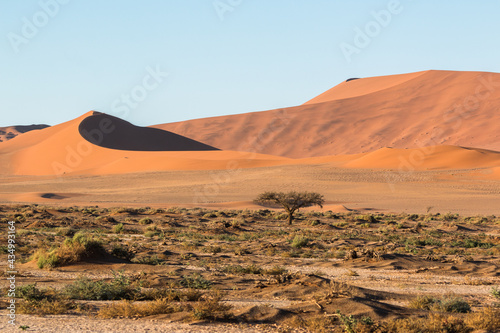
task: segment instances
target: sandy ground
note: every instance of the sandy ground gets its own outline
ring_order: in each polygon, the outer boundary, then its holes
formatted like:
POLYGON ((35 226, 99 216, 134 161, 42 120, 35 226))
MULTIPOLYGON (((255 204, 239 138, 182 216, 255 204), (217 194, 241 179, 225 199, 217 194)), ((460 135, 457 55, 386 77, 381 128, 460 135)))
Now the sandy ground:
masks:
POLYGON ((201 206, 221 208, 256 208, 251 202, 260 192, 276 190, 307 190, 322 193, 327 201, 326 210, 330 209, 335 210, 340 204, 352 209, 420 213, 425 213, 430 206, 432 212, 454 212, 467 215, 484 214, 500 214, 497 204, 500 191, 500 181, 473 179, 469 177, 471 170, 453 171, 418 171, 402 174, 390 171, 358 169, 345 169, 337 168, 326 165, 291 165, 248 169, 207 171, 203 170, 154 172, 122 175, 88 176, 71 176, 57 178, 28 176, 7 176, 0 179, 0 202, 35 202, 57 205, 88 205, 111 206, 129 205, 146 206, 201 206))
POLYGON ((2 311, 2 316, 3 322, 0 326, 0 331, 5 332, 20 332, 19 326, 26 325, 30 327, 25 331, 32 332, 49 332, 60 333, 85 332, 89 333, 114 332, 130 333, 139 332, 167 332, 171 333, 184 332, 208 333, 265 332, 272 332, 270 328, 263 327, 259 329, 254 326, 250 328, 244 325, 198 324, 187 324, 169 323, 164 321, 152 319, 151 320, 113 319, 99 319, 84 317, 64 315, 42 317, 26 315, 18 315, 15 328, 10 327, 11 325, 5 323, 5 311, 2 311))

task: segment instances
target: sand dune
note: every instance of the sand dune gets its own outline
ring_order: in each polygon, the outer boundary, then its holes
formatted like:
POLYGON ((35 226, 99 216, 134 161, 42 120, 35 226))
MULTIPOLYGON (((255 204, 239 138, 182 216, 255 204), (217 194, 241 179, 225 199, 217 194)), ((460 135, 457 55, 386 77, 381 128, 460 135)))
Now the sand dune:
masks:
POLYGON ((38 131, 29 132, 13 140, 0 144, 0 164, 3 175, 23 175, 56 176, 75 174, 100 175, 172 170, 234 170, 284 165, 327 165, 340 168, 385 169, 406 171, 425 170, 482 169, 478 177, 499 178, 500 174, 495 168, 500 168, 500 153, 488 150, 453 146, 433 146, 410 149, 382 148, 373 152, 348 155, 325 156, 297 159, 239 151, 222 151, 176 134, 152 128, 140 128, 117 118, 96 112, 90 112, 74 120, 38 131))
POLYGON ((275 165, 287 160, 286 158, 243 152, 221 151, 187 138, 156 129, 141 129, 119 119, 91 111, 74 120, 38 131, 29 132, 17 138, 0 144, 0 158, 1 174, 58 176, 66 174, 114 174, 150 171, 172 170, 227 169, 257 167, 275 165), (95 143, 93 143, 84 138, 82 132, 88 134, 87 138, 95 143), (105 145, 116 148, 114 149, 103 147, 105 145), (161 149, 170 151, 155 151, 161 149))
POLYGON ((300 106, 268 111, 200 119, 152 126, 158 128, 168 130, 225 150, 252 151, 259 153, 297 158, 371 152, 384 147, 405 148, 415 148, 438 145, 451 145, 473 147, 500 151, 500 135, 497 129, 500 118, 497 107, 500 103, 500 73, 438 71, 426 71, 417 73, 360 79, 342 83, 321 95, 300 106))
POLYGON ((45 125, 41 124, 42 125, 22 125, 16 126, 0 127, 0 142, 2 142, 7 141, 16 137, 21 134, 34 130, 36 130, 43 129, 49 127, 49 125, 45 125))
MULTIPOLYGON (((383 148, 370 153, 342 156, 333 156, 320 159, 323 163, 330 163, 338 167, 349 168, 380 169, 397 169, 403 171, 426 170, 442 170, 486 168, 491 168, 500 166, 500 152, 480 149, 445 145, 443 146, 432 146, 415 149, 405 149, 383 148)), ((300 160, 308 163, 312 163, 318 159, 312 158, 308 159, 300 160)))
POLYGON ((151 171, 180 170, 227 170, 288 165, 327 165, 340 168, 393 169, 405 171, 425 170, 481 169, 476 176, 494 179, 500 178, 500 154, 493 150, 500 150, 496 125, 500 120, 496 108, 500 100, 500 93, 496 89, 500 84, 500 74, 473 72, 427 71, 417 73, 352 80, 344 82, 301 106, 270 111, 195 120, 146 128, 135 126, 119 118, 93 111, 71 121, 41 130, 28 132, 16 138, 0 144, 0 172, 5 175, 27 175, 50 176, 69 174, 118 174, 151 171))

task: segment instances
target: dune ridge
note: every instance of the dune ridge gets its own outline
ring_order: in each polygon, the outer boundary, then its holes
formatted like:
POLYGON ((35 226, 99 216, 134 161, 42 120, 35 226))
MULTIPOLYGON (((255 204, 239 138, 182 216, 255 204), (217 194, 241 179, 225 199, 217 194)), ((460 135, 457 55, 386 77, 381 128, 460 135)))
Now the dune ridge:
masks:
POLYGON ((71 121, 41 130, 27 133, 14 140, 0 144, 0 162, 1 174, 47 176, 76 175, 80 174, 93 175, 104 175, 173 170, 225 170, 229 172, 240 169, 293 165, 327 165, 337 168, 374 169, 385 169, 405 171, 430 170, 481 169, 481 174, 493 179, 500 178, 500 152, 482 149, 445 145, 440 145, 409 149, 383 148, 367 153, 314 157, 298 159, 240 151, 227 151, 218 150, 195 141, 168 132, 156 134, 163 131, 156 129, 142 130, 120 119, 97 112, 90 112, 71 121), (173 142, 154 143, 159 137, 166 138, 174 138, 173 142), (136 139, 138 143, 133 147, 130 142, 136 139), (145 150, 138 150, 142 145, 146 145, 145 150), (171 149, 171 151, 162 151, 153 149, 171 149), (96 135, 98 130, 102 130, 102 134, 96 135), (92 136, 86 138, 82 132, 92 136), (106 134, 111 135, 105 140, 106 134))
POLYGON ((171 131, 225 150, 250 151, 265 154, 296 158, 349 154, 372 152, 385 147, 404 148, 415 148, 439 145, 465 146, 500 151, 500 138, 496 126, 500 119, 497 107, 500 103, 500 73, 440 71, 431 70, 422 72, 361 79, 344 82, 300 106, 243 114, 206 118, 151 126, 171 131))
POLYGON ((14 126, 0 127, 0 142, 2 142, 10 140, 24 133, 26 133, 30 131, 43 129, 51 126, 43 124, 35 124, 33 125, 18 125, 14 126))
POLYGON ((500 99, 500 74, 475 72, 427 71, 400 75, 352 80, 344 82, 304 104, 296 107, 230 116, 208 118, 143 128, 135 126, 119 118, 93 111, 65 123, 35 131, 30 131, 12 140, 0 143, 0 173, 6 175, 27 175, 42 176, 119 174, 171 170, 228 170, 293 165, 326 165, 337 168, 386 169, 406 171, 470 169, 483 170, 477 175, 493 179, 500 178, 500 145, 496 128, 500 116, 495 111, 500 99))

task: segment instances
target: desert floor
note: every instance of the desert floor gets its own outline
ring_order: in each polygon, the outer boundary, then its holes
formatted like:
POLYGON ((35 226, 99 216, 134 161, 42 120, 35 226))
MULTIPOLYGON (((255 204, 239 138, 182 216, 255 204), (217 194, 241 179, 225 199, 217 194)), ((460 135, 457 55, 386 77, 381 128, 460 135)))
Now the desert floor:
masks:
MULTIPOLYGON (((457 214, 432 212, 423 214, 314 211, 301 211, 292 226, 286 225, 282 211, 263 209, 251 210, 192 208, 128 208, 124 205, 112 208, 47 206, 9 204, 0 207, 2 244, 6 244, 7 221, 16 220, 18 287, 36 283, 36 289, 19 296, 17 326, 26 325, 29 332, 237 332, 268 331, 293 332, 343 332, 349 324, 361 332, 412 332, 411 327, 435 326, 435 332, 442 332, 444 325, 453 326, 456 332, 468 332, 472 329, 500 328, 498 303, 500 279, 500 219, 494 216, 461 216, 457 214), (122 288, 128 293, 109 299, 111 291, 100 293, 104 285, 122 288)), ((8 298, 2 297, 0 311, 5 315, 8 298)), ((2 265, 7 264, 7 247, 2 247, 2 265)), ((167 183, 167 174, 162 174, 158 183, 167 183)), ((140 179, 131 179, 139 189, 140 179)), ((3 278, 0 287, 7 288, 7 282, 3 278)), ((2 330, 8 326, 3 315, 2 330)), ((77 180, 60 183, 75 184, 77 180)))
POLYGON ((488 179, 488 170, 476 169, 400 172, 396 170, 364 169, 346 169, 333 167, 327 164, 309 165, 299 164, 258 168, 227 170, 201 170, 148 172, 117 175, 47 177, 43 176, 3 176, 0 180, 0 203, 24 202, 67 206, 74 205, 95 205, 106 207, 125 205, 134 206, 170 207, 179 205, 186 207, 235 208, 233 209, 260 208, 251 202, 260 192, 293 190, 318 192, 324 195, 327 203, 323 210, 343 210, 341 206, 362 211, 424 213, 428 211, 445 213, 451 212, 463 215, 498 214, 498 196, 500 192, 500 180, 488 179))

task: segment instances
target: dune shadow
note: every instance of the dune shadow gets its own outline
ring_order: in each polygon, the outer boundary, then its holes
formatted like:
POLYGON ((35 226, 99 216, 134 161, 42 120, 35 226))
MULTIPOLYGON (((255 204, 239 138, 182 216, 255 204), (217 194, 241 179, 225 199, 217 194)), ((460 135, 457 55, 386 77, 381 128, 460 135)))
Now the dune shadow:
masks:
POLYGON ((101 113, 95 112, 93 115, 86 118, 80 123, 79 128, 80 135, 86 140, 101 147, 119 150, 140 151, 202 151, 219 150, 219 149, 174 133, 154 128, 142 127, 136 126, 128 122, 116 117, 101 113))

